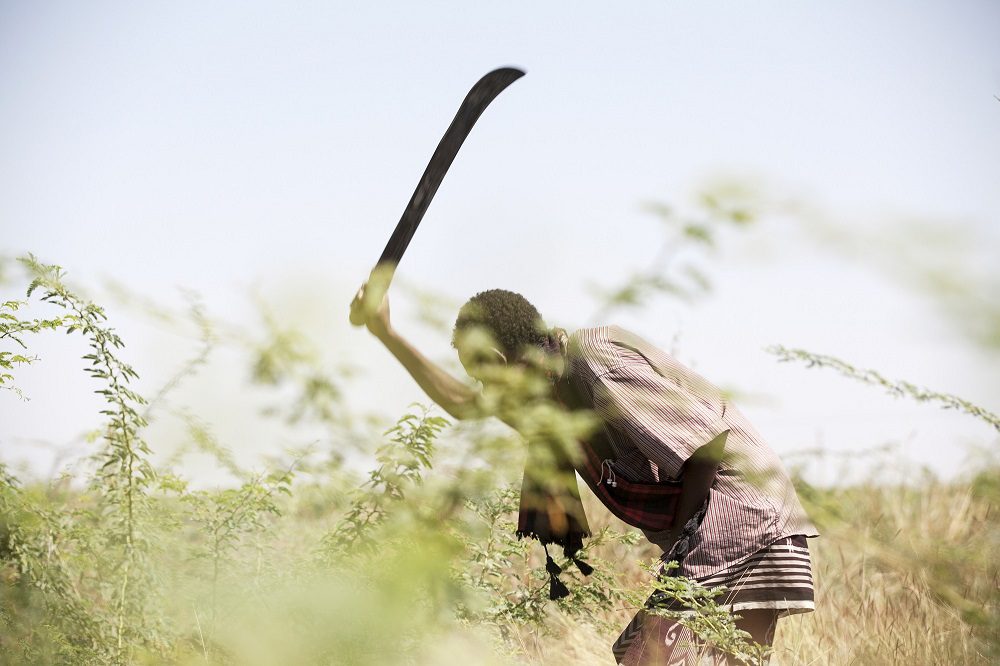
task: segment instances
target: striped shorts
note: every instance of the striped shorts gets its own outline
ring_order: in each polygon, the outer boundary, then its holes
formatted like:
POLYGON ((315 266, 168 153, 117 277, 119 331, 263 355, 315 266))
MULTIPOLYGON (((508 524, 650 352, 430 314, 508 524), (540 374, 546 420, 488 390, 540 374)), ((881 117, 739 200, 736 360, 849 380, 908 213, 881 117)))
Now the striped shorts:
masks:
MULTIPOLYGON (((707 588, 725 587, 726 591, 715 599, 720 607, 737 613, 741 610, 762 609, 775 609, 780 617, 814 610, 814 592, 809 554, 806 537, 797 535, 778 540, 741 562, 708 576, 695 580, 707 588)), ((615 642, 612 649, 617 663, 627 666, 648 663, 643 657, 653 651, 666 657, 666 663, 677 664, 693 663, 688 647, 693 641, 690 633, 677 623, 662 616, 650 615, 640 610, 615 642)), ((646 602, 652 604, 655 595, 646 602)))

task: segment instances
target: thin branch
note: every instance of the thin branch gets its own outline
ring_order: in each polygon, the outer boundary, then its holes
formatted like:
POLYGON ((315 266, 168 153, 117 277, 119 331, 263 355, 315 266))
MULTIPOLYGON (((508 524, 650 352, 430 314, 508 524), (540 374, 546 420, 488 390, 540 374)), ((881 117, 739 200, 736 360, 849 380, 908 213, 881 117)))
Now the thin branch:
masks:
POLYGON ((919 402, 938 403, 943 409, 955 409, 966 413, 988 423, 1000 433, 1000 417, 989 411, 955 395, 931 390, 903 380, 889 380, 875 370, 857 368, 844 361, 831 356, 812 353, 801 349, 789 349, 779 345, 772 345, 765 350, 779 357, 779 362, 796 361, 805 362, 808 367, 824 367, 831 368, 850 378, 868 384, 882 387, 886 392, 895 397, 910 397, 919 402))

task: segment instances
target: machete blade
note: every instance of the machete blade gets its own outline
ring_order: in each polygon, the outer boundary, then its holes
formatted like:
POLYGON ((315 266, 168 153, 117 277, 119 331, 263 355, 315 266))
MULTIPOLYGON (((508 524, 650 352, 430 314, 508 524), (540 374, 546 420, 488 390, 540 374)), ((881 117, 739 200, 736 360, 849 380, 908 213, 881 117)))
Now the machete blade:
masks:
POLYGON ((524 75, 524 71, 514 68, 499 68, 483 76, 470 90, 435 150, 378 261, 372 271, 367 285, 351 305, 351 322, 356 325, 364 323, 367 314, 379 305, 396 269, 428 207, 466 138, 485 109, 509 85, 524 75))

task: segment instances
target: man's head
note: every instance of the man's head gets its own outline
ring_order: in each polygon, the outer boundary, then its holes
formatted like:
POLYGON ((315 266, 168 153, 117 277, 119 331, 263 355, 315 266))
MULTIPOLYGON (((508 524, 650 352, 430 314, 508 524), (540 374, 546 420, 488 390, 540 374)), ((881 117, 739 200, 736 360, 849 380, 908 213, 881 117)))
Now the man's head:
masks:
POLYGON ((478 378, 480 366, 485 363, 513 364, 520 361, 528 349, 544 349, 548 339, 547 329, 537 309, 520 294, 500 289, 493 289, 478 293, 462 306, 457 317, 451 344, 458 350, 460 359, 470 375, 478 378))

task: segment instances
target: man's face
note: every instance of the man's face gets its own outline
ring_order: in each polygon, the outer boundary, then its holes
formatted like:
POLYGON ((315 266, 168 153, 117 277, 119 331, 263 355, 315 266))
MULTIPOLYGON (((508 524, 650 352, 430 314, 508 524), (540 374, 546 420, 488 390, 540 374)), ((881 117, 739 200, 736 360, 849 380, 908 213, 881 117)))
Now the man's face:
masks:
POLYGON ((458 337, 456 344, 460 361, 468 374, 475 379, 486 383, 507 367, 507 358, 497 346, 488 332, 481 329, 470 329, 461 333, 458 337))
MULTIPOLYGON (((484 388, 494 392, 498 391, 511 400, 537 400, 551 388, 546 369, 546 358, 532 358, 532 350, 528 350, 527 356, 512 359, 502 351, 489 331, 483 328, 472 328, 460 333, 455 339, 460 361, 468 374, 482 383, 484 388)), ((534 349, 535 353, 543 357, 544 353, 539 349, 534 349)))

